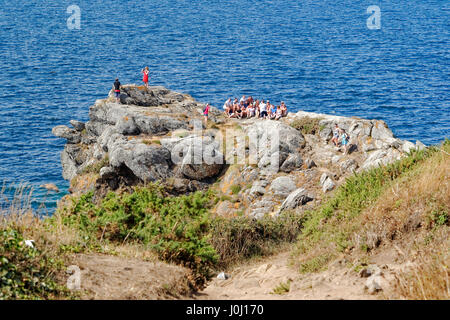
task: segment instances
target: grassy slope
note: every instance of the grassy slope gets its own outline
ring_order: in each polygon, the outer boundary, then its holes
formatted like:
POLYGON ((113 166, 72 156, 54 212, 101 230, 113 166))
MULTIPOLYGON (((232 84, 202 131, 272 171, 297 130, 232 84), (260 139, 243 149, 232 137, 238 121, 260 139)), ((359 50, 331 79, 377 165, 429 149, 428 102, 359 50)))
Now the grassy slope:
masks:
POLYGON ((449 298, 448 283, 449 247, 450 167, 450 141, 446 140, 442 148, 433 147, 423 151, 414 152, 408 156, 388 166, 376 168, 349 178, 322 206, 308 213, 292 259, 301 272, 315 272, 325 269, 328 263, 341 254, 359 255, 362 260, 374 254, 385 245, 405 241, 408 249, 414 247, 414 257, 406 251, 404 260, 418 260, 414 269, 398 277, 397 292, 400 297, 424 299, 429 298, 449 298))

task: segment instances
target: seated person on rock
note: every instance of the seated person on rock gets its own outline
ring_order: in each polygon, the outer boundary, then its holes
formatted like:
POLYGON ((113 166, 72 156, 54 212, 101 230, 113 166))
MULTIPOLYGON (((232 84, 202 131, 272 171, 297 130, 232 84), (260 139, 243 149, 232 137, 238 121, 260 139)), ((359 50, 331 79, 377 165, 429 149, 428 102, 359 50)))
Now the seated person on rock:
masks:
POLYGON ((231 98, 228 98, 224 104, 223 107, 224 113, 227 114, 227 110, 228 110, 230 106, 232 106, 231 98))
POLYGON ((281 101, 281 105, 280 106, 281 112, 283 117, 286 117, 288 112, 287 113, 287 108, 284 101, 281 101))
POLYGON ((280 106, 277 106, 276 112, 275 115, 275 120, 279 120, 282 116, 282 111, 280 106))
POLYGON ((276 106, 274 105, 270 105, 269 114, 269 119, 275 119, 276 115, 276 106))
POLYGON ((247 114, 247 118, 254 117, 255 115, 255 107, 253 103, 251 104, 250 104, 247 110, 248 111, 247 114))

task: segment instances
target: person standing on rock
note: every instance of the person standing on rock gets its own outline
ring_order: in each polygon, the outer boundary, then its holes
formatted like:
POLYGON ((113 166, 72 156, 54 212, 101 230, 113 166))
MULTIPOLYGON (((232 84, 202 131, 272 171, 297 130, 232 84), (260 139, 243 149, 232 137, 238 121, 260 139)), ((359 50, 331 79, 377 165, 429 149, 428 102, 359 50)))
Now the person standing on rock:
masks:
POLYGON ((149 86, 148 87, 149 75, 149 68, 147 65, 145 68, 141 70, 141 73, 143 73, 143 81, 147 89, 149 86))
POLYGON ((342 134, 341 137, 341 144, 343 145, 344 149, 344 155, 348 153, 349 140, 349 136, 348 135, 344 129, 341 129, 342 134))
POLYGON ((338 147, 339 137, 340 128, 339 127, 337 123, 336 122, 335 127, 333 131, 333 136, 332 141, 336 147, 338 147))
POLYGON ((120 83, 118 78, 116 78, 113 86, 114 88, 115 96, 117 104, 118 103, 120 103, 120 91, 121 83, 120 83))
POLYGON ((210 106, 208 102, 203 111, 205 125, 205 129, 207 127, 208 113, 209 115, 210 106))

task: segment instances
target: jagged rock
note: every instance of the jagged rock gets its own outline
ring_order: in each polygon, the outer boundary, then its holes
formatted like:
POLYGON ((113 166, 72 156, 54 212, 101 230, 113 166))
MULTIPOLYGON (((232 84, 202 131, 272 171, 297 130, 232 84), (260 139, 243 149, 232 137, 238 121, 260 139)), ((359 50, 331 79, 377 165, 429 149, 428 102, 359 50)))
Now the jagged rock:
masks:
POLYGON ((322 188, 323 192, 327 192, 333 190, 335 186, 335 184, 329 175, 330 174, 324 173, 323 173, 320 179, 320 183, 322 186, 322 188))
POLYGON ((179 129, 187 129, 188 124, 184 121, 167 116, 156 116, 152 117, 144 116, 139 117, 135 118, 136 125, 142 133, 147 134, 157 134, 164 133, 172 131, 179 129))
POLYGON ((323 173, 321 176, 319 181, 321 185, 323 185, 328 177, 329 177, 328 173, 323 173))
POLYGON ((382 290, 382 280, 381 275, 372 275, 367 279, 365 283, 365 287, 367 290, 369 294, 374 294, 382 290))
POLYGON ((58 137, 63 138, 67 140, 67 143, 76 144, 81 142, 81 134, 75 130, 68 127, 64 125, 60 125, 55 127, 52 129, 52 134, 58 137))
POLYGON ((355 172, 358 167, 358 163, 353 159, 349 159, 344 161, 340 164, 341 171, 344 172, 355 172))
POLYGON ((218 274, 217 279, 222 280, 226 280, 230 278, 231 277, 227 274, 223 272, 222 272, 218 274))
POLYGON ((275 173, 279 170, 281 169, 280 166, 288 157, 288 153, 278 151, 271 154, 267 153, 263 155, 258 163, 258 168, 262 169, 266 169, 270 171, 275 173))
POLYGON ((417 140, 415 145, 416 147, 416 149, 421 150, 425 149, 426 147, 426 145, 421 142, 422 141, 417 140))
POLYGON ((284 198, 288 196, 290 193, 296 189, 296 184, 294 180, 290 177, 288 176, 282 176, 273 180, 271 184, 270 189, 274 194, 276 196, 284 198))
POLYGON ((309 195, 307 190, 303 188, 298 188, 298 189, 289 194, 289 195, 284 201, 281 206, 276 215, 278 215, 285 210, 288 210, 297 208, 298 206, 306 204, 308 202, 314 200, 312 199, 314 198, 309 195))
POLYGON ((412 150, 416 148, 415 144, 413 144, 413 143, 409 141, 405 141, 402 146, 402 150, 403 152, 408 153, 412 150))
POLYGON ((260 181, 256 181, 252 186, 252 187, 250 190, 249 195, 254 198, 265 194, 266 190, 265 189, 266 184, 267 186, 267 182, 266 180, 265 185, 260 181))
POLYGON ((333 134, 332 132, 332 128, 328 126, 326 126, 324 122, 319 122, 319 126, 322 126, 323 128, 323 129, 319 131, 319 135, 321 139, 327 142, 331 139, 333 134))
POLYGON ((102 169, 101 167, 99 174, 101 178, 110 178, 115 176, 116 174, 116 173, 113 167, 103 167, 102 169))
POLYGON ((227 200, 226 200, 219 203, 216 208, 215 211, 218 216, 225 217, 229 216, 236 211, 231 202, 227 200))
POLYGON ((317 167, 316 163, 311 159, 307 159, 305 162, 305 167, 308 169, 310 169, 314 167, 317 167))
POLYGON ((368 267, 361 270, 359 274, 361 278, 362 277, 367 278, 371 276, 377 275, 381 275, 382 273, 381 269, 376 265, 369 265, 368 267))
POLYGON ((138 135, 140 132, 140 130, 136 124, 135 119, 131 116, 124 116, 126 117, 122 117, 117 121, 116 126, 117 132, 124 135, 138 135))
POLYGON ((180 170, 182 174, 191 179, 200 180, 207 178, 216 176, 221 170, 224 164, 224 158, 222 154, 219 150, 219 145, 213 140, 207 140, 196 137, 192 137, 187 139, 183 139, 173 147, 172 152, 172 161, 176 164, 180 164, 179 155, 183 155, 181 162, 180 170))
POLYGON ((76 176, 77 172, 77 167, 74 160, 72 159, 70 155, 67 151, 67 144, 65 148, 61 153, 61 157, 62 171, 62 175, 64 179, 69 180, 73 179, 76 176))
POLYGON ((283 163, 280 168, 280 170, 287 173, 299 168, 302 166, 303 162, 302 158, 300 154, 290 154, 287 158, 283 163))
POLYGON ((399 159, 401 155, 399 151, 395 149, 391 148, 392 149, 382 150, 382 149, 371 152, 369 156, 364 162, 361 167, 362 170, 365 170, 392 162, 399 159))
MULTIPOLYGON (((218 130, 193 130, 204 127, 202 112, 204 104, 196 101, 188 95, 175 92, 162 87, 151 87, 124 85, 120 103, 116 103, 112 90, 107 99, 98 100, 89 109, 89 120, 85 124, 72 120, 73 129, 59 125, 52 130, 55 135, 68 140, 61 155, 64 179, 72 179, 89 167, 108 156, 110 163, 101 168, 96 190, 116 189, 120 186, 131 186, 147 181, 160 180, 170 194, 180 194, 208 188, 223 173, 218 187, 223 194, 232 194, 233 185, 242 187, 240 193, 232 196, 236 203, 224 203, 217 206, 217 214, 234 215, 238 210, 244 210, 245 214, 258 219, 268 214, 272 215, 282 200, 280 211, 298 206, 306 201, 307 193, 303 194, 296 184, 301 182, 305 186, 313 185, 320 171, 340 169, 341 175, 394 161, 410 149, 424 146, 418 142, 414 144, 395 138, 384 122, 303 112, 290 114, 279 121, 255 119, 227 119, 221 116, 221 111, 211 107, 209 123, 227 123, 218 130), (231 162, 225 163, 220 143, 213 138, 230 129, 241 138, 248 136, 248 144, 241 148, 234 146, 233 155, 245 155, 257 159, 235 165, 231 162), (335 123, 348 132, 356 155, 344 156, 329 142, 335 123), (300 131, 291 127, 289 123, 304 116, 319 120, 319 132, 304 137, 300 131), (271 145, 271 138, 279 136, 278 144, 271 145), (289 173, 289 176, 279 176, 279 171, 289 173)), ((327 173, 321 181, 324 193, 335 188, 338 177, 327 173)), ((235 158, 227 156, 227 161, 235 158)))
POLYGON ((191 119, 189 122, 189 126, 191 126, 195 129, 197 130, 201 130, 206 128, 202 119, 191 119))
POLYGON ((72 126, 73 126, 75 130, 80 132, 84 130, 85 128, 85 123, 75 120, 71 120, 69 121, 72 126))
POLYGON ((97 141, 96 137, 95 137, 91 135, 82 135, 81 138, 81 143, 86 145, 90 145, 95 143, 97 141))
POLYGON ((170 175, 169 171, 170 161, 170 154, 168 150, 162 147, 137 143, 126 143, 117 146, 113 149, 109 148, 109 153, 110 163, 113 167, 117 168, 124 165, 132 171, 136 176, 143 181, 155 181, 161 179, 167 179, 170 175))
MULTIPOLYGON (((270 158, 274 153, 279 152, 279 157, 282 157, 287 154, 296 152, 305 146, 306 142, 300 131, 296 130, 283 122, 267 120, 263 120, 254 123, 246 129, 246 131, 249 137, 250 150, 255 150, 258 156, 258 160, 264 157, 270 158), (273 144, 275 137, 279 137, 278 144, 273 144)), ((279 165, 285 160, 279 159, 282 160, 279 165)))
POLYGON ((338 155, 334 155, 336 156, 332 156, 331 161, 332 164, 336 164, 341 160, 342 156, 338 155))
POLYGON ((256 219, 260 219, 262 218, 273 210, 275 203, 271 200, 265 197, 261 199, 261 200, 253 202, 250 207, 248 211, 248 216, 249 216, 256 219))
POLYGON ((335 184, 329 177, 324 183, 322 187, 323 192, 327 192, 333 190, 335 188, 335 184))
POLYGON ((371 137, 376 140, 387 140, 394 137, 392 131, 388 128, 386 123, 381 120, 379 120, 374 122, 371 133, 371 137))

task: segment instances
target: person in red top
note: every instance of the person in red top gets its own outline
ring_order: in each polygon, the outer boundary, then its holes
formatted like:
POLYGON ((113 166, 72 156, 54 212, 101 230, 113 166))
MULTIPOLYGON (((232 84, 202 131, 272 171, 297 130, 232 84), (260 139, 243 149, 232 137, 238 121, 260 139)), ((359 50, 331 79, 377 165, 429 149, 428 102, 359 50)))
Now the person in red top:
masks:
POLYGON ((210 106, 208 102, 206 105, 206 106, 203 111, 204 119, 205 123, 205 127, 207 126, 208 114, 209 114, 210 106))
POLYGON ((148 88, 149 74, 149 67, 147 66, 143 69, 142 69, 141 73, 143 73, 143 81, 146 87, 148 88))

